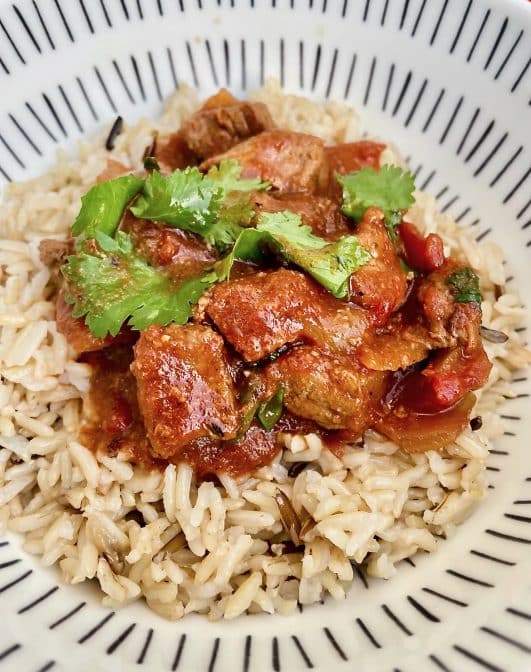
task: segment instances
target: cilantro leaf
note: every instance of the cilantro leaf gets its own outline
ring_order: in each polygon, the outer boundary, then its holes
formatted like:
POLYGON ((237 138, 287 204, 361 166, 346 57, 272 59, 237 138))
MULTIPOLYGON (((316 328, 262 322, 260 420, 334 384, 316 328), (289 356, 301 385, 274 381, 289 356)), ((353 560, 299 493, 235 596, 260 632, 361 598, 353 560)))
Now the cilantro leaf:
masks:
POLYGON ((474 302, 480 304, 482 300, 482 296, 479 287, 479 278, 470 267, 464 267, 454 272, 445 279, 445 284, 453 286, 454 292, 454 300, 458 303, 474 302))
POLYGON ((207 242, 222 249, 232 245, 236 240, 243 229, 250 224, 254 214, 250 198, 246 193, 268 189, 270 185, 266 182, 262 182, 259 178, 241 179, 242 167, 235 159, 222 161, 218 166, 211 167, 205 179, 212 180, 224 190, 224 200, 217 219, 206 236, 207 242))
POLYGON ((176 170, 168 175, 164 175, 157 171, 153 171, 146 179, 143 192, 130 209, 136 217, 151 220, 157 220, 181 229, 204 235, 214 222, 223 200, 223 193, 220 187, 211 182, 205 182, 204 177, 196 167, 189 167, 183 170, 176 170))
POLYGON ((403 211, 410 207, 415 201, 413 193, 415 187, 413 174, 393 165, 385 165, 378 171, 368 167, 344 176, 336 174, 336 178, 343 188, 343 203, 342 212, 356 221, 360 221, 368 207, 376 207, 382 210, 385 217, 387 229, 392 240, 396 240, 395 226, 400 222, 403 211))
POLYGON ((83 234, 88 238, 93 238, 97 230, 109 236, 113 236, 120 222, 124 210, 133 197, 139 192, 145 181, 132 175, 125 175, 120 177, 97 184, 90 189, 81 199, 82 205, 79 213, 72 227, 72 235, 77 236, 83 234))
POLYGON ((333 243, 327 244, 318 250, 312 249, 288 249, 287 254, 291 262, 299 266, 321 284, 337 298, 345 298, 348 294, 349 289, 348 282, 352 274, 371 260, 371 256, 360 244, 355 236, 345 236, 333 243))
POLYGON ((219 281, 229 280, 233 264, 236 260, 249 261, 259 263, 266 258, 267 248, 268 244, 275 244, 270 237, 260 232, 255 228, 249 228, 243 230, 239 235, 230 253, 215 264, 214 269, 219 281))
POLYGON ((288 261, 302 268, 336 297, 342 298, 348 295, 348 280, 351 274, 370 261, 371 257, 367 251, 361 246, 355 236, 343 236, 332 244, 313 234, 310 227, 301 223, 300 217, 289 212, 263 213, 257 225, 257 230, 270 233, 280 246, 288 261))
POLYGON ((215 273, 208 273, 201 277, 191 279, 177 286, 165 275, 150 265, 134 251, 131 236, 118 230, 115 240, 100 232, 95 233, 97 247, 91 240, 82 245, 77 254, 68 257, 63 269, 68 288, 67 301, 73 304, 73 317, 85 317, 85 321, 93 335, 104 338, 107 334, 116 335, 126 321, 133 329, 142 330, 153 324, 186 323, 191 315, 191 307, 199 298, 205 289, 217 280, 215 273))
POLYGON ((146 180, 143 192, 137 200, 131 210, 136 217, 163 222, 168 225, 195 233, 203 237, 211 244, 223 249, 235 241, 242 229, 240 222, 248 223, 253 215, 249 197, 244 193, 267 188, 267 184, 257 179, 240 180, 242 168, 237 161, 230 160, 212 168, 206 176, 195 167, 189 167, 183 170, 175 170, 171 175, 163 175, 154 170, 146 180))
POLYGON ((269 233, 285 247, 319 249, 327 245, 327 241, 313 233, 311 227, 302 223, 300 216, 290 211, 286 210, 281 212, 271 213, 265 212, 261 214, 256 228, 261 231, 265 231, 269 233))
POLYGON ((259 178, 245 179, 241 179, 242 167, 236 159, 225 160, 220 162, 219 166, 215 165, 208 170, 207 178, 216 182, 223 190, 225 194, 235 191, 244 192, 252 192, 267 189, 270 185, 266 182, 262 182, 259 178))
POLYGON ((258 408, 257 417, 266 431, 270 431, 276 424, 282 415, 283 408, 284 388, 281 384, 274 395, 267 401, 261 403, 258 408))
POLYGON ((233 264, 236 259, 260 262, 266 258, 268 251, 278 254, 287 261, 300 267, 338 298, 344 298, 348 293, 348 280, 351 274, 372 259, 369 254, 359 243, 355 236, 344 236, 334 243, 330 243, 312 233, 310 227, 303 225, 299 216, 288 211, 273 213, 262 213, 255 228, 244 229, 240 234, 230 254, 217 264, 217 272, 220 280, 228 279, 233 264))
POLYGON ((215 245, 220 251, 224 251, 234 243, 243 229, 251 223, 254 213, 250 199, 247 195, 234 192, 226 198, 217 219, 211 226, 205 238, 211 245, 215 245))

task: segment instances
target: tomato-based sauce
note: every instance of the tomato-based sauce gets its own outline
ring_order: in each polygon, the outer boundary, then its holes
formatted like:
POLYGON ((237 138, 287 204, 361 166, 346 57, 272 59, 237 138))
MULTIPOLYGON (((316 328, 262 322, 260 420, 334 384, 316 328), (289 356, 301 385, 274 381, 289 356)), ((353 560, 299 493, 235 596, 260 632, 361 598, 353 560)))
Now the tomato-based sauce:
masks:
MULTIPOLYGON (((164 468, 171 460, 161 460, 151 449, 138 404, 136 380, 130 370, 132 350, 118 346, 85 356, 84 361, 90 364, 93 368, 89 398, 87 420, 82 430, 82 439, 92 450, 115 455, 120 452, 124 454, 133 462, 148 468, 164 468)), ((270 463, 280 448, 278 432, 266 432, 254 423, 241 439, 228 442, 217 441, 210 438, 197 439, 189 443, 179 455, 179 461, 190 462, 200 479, 223 472, 237 477, 270 463)), ((310 427, 311 422, 295 421, 286 417, 290 430, 310 427)))
MULTIPOLYGON (((114 303, 96 311, 87 322, 107 321, 96 333, 119 333, 96 338, 68 301, 99 298, 104 282, 98 275, 90 297, 69 282, 89 283, 93 278, 66 273, 57 298, 57 326, 80 357, 94 368, 81 440, 95 451, 127 458, 150 469, 184 461, 192 465, 200 480, 220 474, 246 475, 271 462, 282 448, 284 434, 317 434, 337 456, 349 445, 360 443, 366 430, 375 429, 407 451, 443 450, 466 428, 475 399, 472 393, 486 383, 491 366, 481 342, 481 298, 477 276, 456 259, 445 257, 442 239, 435 232, 426 236, 406 218, 407 207, 413 202, 413 178, 394 166, 379 174, 384 145, 367 141, 326 146, 320 137, 276 128, 264 103, 240 101, 221 90, 172 134, 156 139, 147 152, 158 160, 161 173, 190 168, 167 178, 160 174, 135 204, 157 191, 157 207, 125 208, 118 228, 131 247, 123 272, 124 290, 113 316, 114 303), (109 325, 122 314, 124 300, 132 309, 113 329, 109 325), (411 186, 404 205, 392 205, 397 182, 399 202, 411 186), (177 192, 165 193, 165 178, 177 192), (203 185, 196 194, 187 180, 203 185), (218 192, 212 191, 212 179, 220 179, 218 192)), ((41 246, 42 261, 57 268, 76 247, 49 241, 41 246)), ((110 160, 99 182, 129 173, 126 166, 110 160)), ((84 241, 96 269, 105 251, 96 240, 84 241)), ((116 251, 106 262, 109 270, 125 263, 116 251)))
POLYGON ((83 361, 90 364, 93 370, 85 423, 82 429, 82 441, 96 452, 108 453, 112 456, 122 453, 132 461, 148 468, 162 467, 166 465, 152 455, 137 401, 136 382, 130 370, 130 364, 132 360, 132 349, 120 346, 114 346, 101 351, 85 355, 83 361))
MULTIPOLYGON (((158 458, 151 449, 138 405, 136 381, 130 370, 132 350, 121 346, 117 346, 85 355, 83 361, 91 365, 93 369, 85 424, 82 430, 82 439, 91 449, 114 456, 120 452, 133 462, 148 468, 163 469, 171 461, 158 458)), ((336 453, 340 448, 332 433, 324 431, 322 427, 311 421, 284 412, 274 431, 266 431, 254 422, 242 438, 227 443, 207 438, 192 441, 179 455, 179 460, 192 464, 199 478, 204 478, 220 473, 227 473, 233 476, 244 475, 270 463, 281 448, 280 432, 304 434, 317 433, 324 437, 330 436, 331 445, 336 453)))
MULTIPOLYGON (((312 433, 318 435, 329 450, 340 458, 346 446, 355 444, 360 437, 359 432, 326 429, 316 422, 285 411, 273 430, 267 431, 254 420, 243 437, 228 442, 206 437, 193 440, 179 452, 178 458, 162 459, 152 450, 138 405, 136 380, 130 370, 132 351, 125 346, 115 346, 102 351, 85 355, 83 360, 93 367, 87 417, 82 433, 83 442, 95 451, 116 455, 120 452, 133 462, 148 468, 164 469, 168 463, 182 461, 191 464, 200 480, 222 473, 236 477, 248 474, 270 463, 282 446, 281 433, 306 435, 312 433)), ((372 426, 410 452, 441 449, 453 441, 466 426, 476 397, 470 393, 451 407, 427 412, 422 409, 423 393, 419 383, 420 367, 416 366, 401 370, 388 379, 387 392, 373 413, 372 426)))

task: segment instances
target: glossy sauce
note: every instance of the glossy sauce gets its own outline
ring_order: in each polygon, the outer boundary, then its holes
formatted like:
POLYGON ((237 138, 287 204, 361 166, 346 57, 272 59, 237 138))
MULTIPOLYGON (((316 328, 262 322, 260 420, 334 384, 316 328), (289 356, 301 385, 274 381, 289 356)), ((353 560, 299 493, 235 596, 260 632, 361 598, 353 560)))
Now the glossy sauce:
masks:
MULTIPOLYGON (((138 405, 136 382, 129 368, 133 358, 131 348, 117 346, 85 355, 82 360, 93 367, 86 422, 82 430, 82 441, 93 450, 113 455, 121 451, 133 462, 147 468, 164 469, 169 462, 158 458, 151 451, 138 405)), ((223 442, 205 438, 191 442, 179 455, 179 461, 184 461, 192 465, 200 479, 224 472, 234 476, 244 475, 270 463, 281 448, 279 433, 307 434, 314 433, 322 437, 327 446, 338 456, 342 454, 345 443, 356 439, 347 432, 328 431, 312 421, 284 412, 274 430, 267 432, 254 422, 243 438, 237 441, 223 442)))
MULTIPOLYGON (((185 326, 151 327, 139 336, 127 331, 115 338, 96 342, 81 320, 73 321, 68 306, 59 300, 58 325, 93 371, 82 441, 98 453, 121 454, 146 468, 164 469, 168 463, 188 462, 201 480, 223 473, 242 477, 271 462, 282 447, 282 433, 319 435, 330 450, 340 457, 346 446, 359 442, 367 428, 374 428, 409 452, 444 449, 465 428, 475 399, 470 390, 482 385, 490 365, 480 345, 470 354, 453 335, 466 329, 450 321, 455 306, 445 278, 459 263, 444 258, 439 236, 425 238, 410 224, 397 247, 390 240, 381 211, 370 207, 356 226, 341 213, 341 188, 334 176, 367 167, 378 168, 383 145, 366 141, 325 148, 319 138, 275 129, 263 132, 202 164, 202 170, 224 158, 236 158, 244 168, 243 177, 258 176, 270 182, 274 189, 253 195, 255 213, 291 210, 316 234, 332 241, 352 231, 372 258, 349 278, 349 297, 341 301, 274 254, 262 265, 235 262, 229 281, 208 289, 208 301, 195 307, 192 323, 185 326), (267 432, 255 418, 240 437, 250 407, 270 398, 282 383, 285 393, 283 414, 273 429, 267 432), (412 282, 398 260, 403 255, 425 273, 412 282), (448 403, 427 403, 429 386, 445 393, 448 403), (453 400, 445 390, 455 383, 456 360, 461 387, 453 400), (429 340, 433 331, 451 340, 442 345, 429 340), (246 400, 253 380, 259 381, 250 401, 246 400), (221 426, 229 417, 225 407, 230 397, 230 427, 221 426), (183 334, 193 332, 186 343, 183 334), (136 354, 131 344, 137 338, 136 354)), ((129 212, 122 221, 122 229, 130 233, 140 254, 178 283, 208 270, 219 256, 196 235, 134 218, 129 212)), ((170 168, 194 163, 178 133, 159 144, 157 157, 170 168)), ((454 310, 477 331, 480 319, 471 306, 454 310)), ((235 102, 223 91, 203 108, 235 102)), ((105 177, 123 173, 124 166, 112 164, 105 177)))
MULTIPOLYGON (((118 346, 84 356, 83 360, 93 367, 89 397, 87 420, 82 430, 82 441, 95 452, 99 451, 114 455, 121 451, 133 462, 148 468, 164 469, 169 462, 156 457, 152 452, 138 405, 136 381, 130 370, 133 352, 129 349, 118 346)), ((235 476, 248 473, 270 462, 279 450, 278 432, 266 432, 254 423, 241 440, 224 442, 203 438, 190 442, 179 455, 179 461, 190 462, 200 479, 222 472, 235 476)), ((292 420, 291 427, 296 427, 292 420)))
MULTIPOLYGON (((179 454, 178 459, 162 460, 152 453, 138 405, 136 382, 129 368, 132 361, 132 349, 125 346, 115 346, 99 352, 86 354, 82 359, 93 367, 86 423, 82 430, 82 441, 96 452, 100 451, 112 455, 122 452, 133 462, 150 469, 164 469, 169 462, 183 461, 192 465, 199 479, 209 478, 218 473, 227 473, 233 476, 242 476, 270 463, 281 448, 280 433, 303 434, 316 433, 336 456, 342 456, 346 446, 359 440, 360 436, 346 430, 326 430, 315 422, 284 412, 274 429, 268 432, 254 422, 242 439, 223 442, 204 437, 191 442, 179 454)), ((475 397, 469 393, 462 402, 447 410, 431 413, 415 411, 420 399, 418 380, 421 366, 414 366, 405 371, 395 372, 390 378, 388 392, 374 416, 374 427, 409 451, 443 448, 465 428, 475 397)))
POLYGON ((425 408, 423 380, 420 365, 414 365, 405 370, 394 372, 387 395, 382 401, 379 417, 374 426, 379 431, 409 452, 422 452, 426 450, 440 450, 452 443, 468 424, 470 413, 475 402, 475 395, 470 392, 462 399, 448 408, 441 409, 425 408))

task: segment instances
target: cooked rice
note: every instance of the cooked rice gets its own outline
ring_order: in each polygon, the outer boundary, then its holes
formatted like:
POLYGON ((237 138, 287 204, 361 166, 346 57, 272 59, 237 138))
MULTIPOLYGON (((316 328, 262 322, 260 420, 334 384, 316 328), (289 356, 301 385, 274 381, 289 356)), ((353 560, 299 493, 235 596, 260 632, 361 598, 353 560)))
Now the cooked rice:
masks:
MULTIPOLYGON (((164 473, 148 472, 121 457, 97 456, 79 443, 77 436, 89 383, 90 367, 75 361, 63 335, 55 327, 53 298, 48 287, 49 272, 39 259, 38 244, 43 237, 64 237, 77 213, 81 196, 88 190, 111 156, 131 167, 137 166, 155 128, 162 132, 174 130, 199 105, 194 91, 183 86, 170 100, 157 124, 143 120, 119 136, 112 154, 104 150, 101 136, 93 143, 81 142, 77 158, 60 153, 55 167, 36 180, 7 186, 0 225, 0 390, 0 528, 24 534, 24 550, 40 556, 45 565, 59 564, 66 582, 76 583, 95 578, 104 594, 103 603, 114 608, 143 597, 151 609, 170 620, 198 611, 213 619, 234 618, 244 612, 291 613, 298 602, 308 604, 319 600, 327 593, 340 600, 353 576, 352 563, 365 563, 369 575, 384 578, 394 575, 396 563, 420 550, 435 552, 439 539, 469 515, 486 490, 485 465, 489 442, 504 432, 498 408, 506 396, 515 396, 510 385, 513 372, 531 361, 515 330, 526 315, 516 294, 507 291, 496 300, 493 286, 505 287, 502 252, 494 244, 477 245, 472 232, 458 228, 450 216, 437 213, 434 198, 420 192, 408 216, 422 231, 440 233, 449 251, 480 271, 484 324, 510 335, 506 343, 484 345, 494 365, 487 386, 479 393, 475 413, 483 417, 480 431, 467 430, 442 453, 408 454, 372 431, 366 434, 363 445, 349 447, 341 460, 327 450, 316 435, 284 436, 284 446, 273 463, 241 482, 220 475, 220 486, 209 482, 197 484, 189 465, 168 466, 164 473), (294 551, 280 518, 277 488, 287 497, 300 521, 304 552, 294 551), (288 476, 289 467, 303 462, 309 465, 295 477, 288 476)), ((330 142, 352 141, 360 136, 358 116, 341 103, 314 104, 306 99, 284 95, 276 84, 269 84, 254 97, 267 103, 278 125, 319 135, 330 142)), ((391 147, 384 154, 384 162, 402 162, 391 147)))

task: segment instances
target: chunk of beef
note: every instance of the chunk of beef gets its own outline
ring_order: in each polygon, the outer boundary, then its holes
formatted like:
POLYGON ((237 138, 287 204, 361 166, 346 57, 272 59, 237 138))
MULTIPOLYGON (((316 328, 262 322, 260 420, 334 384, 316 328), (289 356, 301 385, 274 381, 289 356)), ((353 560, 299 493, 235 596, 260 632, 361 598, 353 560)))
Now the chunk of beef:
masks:
POLYGON ((187 144, 181 133, 174 133, 166 136, 157 138, 153 147, 153 156, 158 162, 161 173, 170 173, 177 169, 183 169, 197 164, 197 158, 187 144))
POLYGON ((203 159, 225 152, 241 142, 263 131, 271 129, 274 125, 267 107, 263 103, 257 102, 256 103, 235 101, 215 107, 210 104, 194 113, 182 126, 180 132, 187 146, 199 157, 203 159))
POLYGON ((357 353, 360 360, 365 366, 371 369, 386 371, 395 371, 406 368, 427 358, 431 350, 436 347, 418 314, 419 310, 414 292, 410 292, 407 301, 400 310, 392 314, 384 326, 373 330, 368 330, 364 339, 357 353))
POLYGON ((243 167, 242 176, 247 178, 258 177, 269 183, 278 190, 291 192, 304 191, 315 191, 324 155, 323 141, 315 136, 280 130, 271 130, 252 137, 224 153, 217 154, 201 164, 201 168, 205 170, 225 159, 236 159, 243 167))
POLYGON ((166 327, 152 326, 142 333, 135 347, 135 357, 131 369, 137 381, 139 406, 154 453, 163 458, 176 457, 185 445, 201 437, 231 439, 236 436, 240 422, 233 382, 229 373, 223 339, 208 327, 193 325, 181 326, 173 324, 166 327))
POLYGON ((131 212, 127 210, 122 223, 122 229, 131 234, 135 249, 154 266, 161 266, 176 280, 182 280, 199 275, 216 260, 216 256, 198 236, 178 229, 172 229, 156 223, 136 218, 131 212))
POLYGON ((328 429, 344 429, 356 435, 360 434, 371 425, 374 412, 386 388, 387 373, 371 371, 356 363, 353 358, 346 359, 332 357, 310 346, 299 346, 266 367, 266 375, 273 385, 279 382, 284 383, 284 404, 290 412, 303 418, 309 419, 328 429))
POLYGON ((325 197, 316 196, 308 192, 296 193, 280 193, 258 192, 253 197, 256 212, 277 212, 288 210, 300 216, 303 223, 309 226, 315 234, 329 240, 336 240, 340 237, 349 233, 348 220, 341 212, 338 204, 325 197))
POLYGON ((396 310, 405 300, 407 287, 406 276, 401 266, 385 227, 383 213, 375 208, 368 208, 354 232, 360 243, 370 254, 373 259, 350 276, 350 282, 351 300, 360 306, 370 311, 375 324, 383 324, 392 312, 396 310))
POLYGON ((60 269, 68 256, 74 253, 74 238, 68 238, 64 240, 46 239, 41 240, 39 244, 39 255, 41 262, 47 266, 50 270, 52 278, 57 281, 61 278, 60 269))
POLYGON ((318 343, 332 350, 352 351, 359 342, 368 322, 364 312, 335 299, 309 278, 296 271, 281 269, 277 271, 259 273, 236 280, 218 284, 209 292, 206 313, 224 336, 246 361, 258 361, 287 344, 302 340, 318 343))
POLYGON ((214 94, 206 99, 203 103, 199 109, 203 111, 237 104, 239 102, 237 98, 232 95, 226 88, 223 87, 214 94))
POLYGON ((411 338, 407 331, 392 331, 373 335, 362 343, 358 352, 358 356, 362 364, 371 369, 382 371, 395 371, 406 368, 425 359, 429 353, 429 347, 420 339, 411 338))
POLYGON ((458 344, 464 345, 467 351, 475 351, 481 344, 481 338, 479 332, 481 321, 481 307, 475 302, 460 303, 455 301, 452 287, 446 283, 447 278, 458 269, 462 268, 462 264, 452 259, 447 259, 443 265, 437 270, 425 277, 420 283, 417 290, 417 299, 430 337, 435 345, 440 348, 453 347, 458 344))
POLYGON ((359 142, 341 144, 328 147, 325 148, 325 157, 326 169, 324 172, 324 180, 321 186, 325 193, 335 200, 341 199, 342 189, 335 177, 335 173, 342 175, 359 170, 365 167, 379 168, 380 162, 380 156, 386 145, 370 141, 357 141, 359 142))
POLYGON ((311 288, 304 275, 290 271, 281 270, 276 272, 261 273, 216 285, 209 294, 209 302, 206 308, 206 312, 226 339, 248 361, 258 361, 286 344, 296 341, 304 333, 304 321, 310 310, 303 293, 311 288))
POLYGON ((60 290, 56 300, 56 322, 58 331, 64 335, 67 341, 78 354, 100 350, 114 343, 124 342, 130 340, 131 336, 129 332, 124 333, 113 337, 109 335, 103 339, 97 337, 92 334, 82 318, 74 318, 72 314, 72 306, 65 301, 64 296, 64 290, 60 290))

